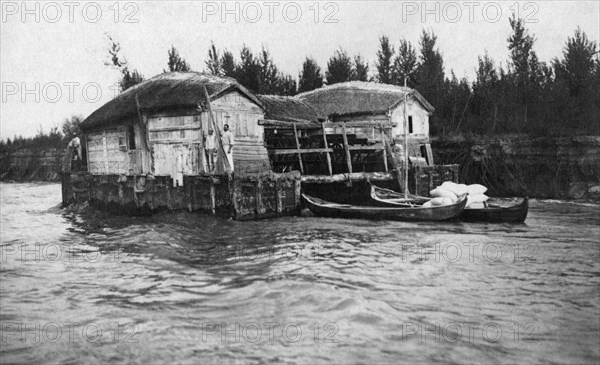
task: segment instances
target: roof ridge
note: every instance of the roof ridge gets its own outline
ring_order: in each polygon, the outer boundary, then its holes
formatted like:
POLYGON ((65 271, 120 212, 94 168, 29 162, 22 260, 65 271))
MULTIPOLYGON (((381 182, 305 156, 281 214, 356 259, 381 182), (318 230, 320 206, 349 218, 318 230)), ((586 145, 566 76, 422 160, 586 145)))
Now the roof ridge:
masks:
POLYGON ((369 81, 358 81, 350 81, 332 84, 330 85, 325 85, 319 88, 301 93, 298 94, 294 97, 302 97, 325 91, 334 90, 355 89, 367 91, 388 92, 409 93, 413 91, 414 89, 407 87, 402 86, 369 81))

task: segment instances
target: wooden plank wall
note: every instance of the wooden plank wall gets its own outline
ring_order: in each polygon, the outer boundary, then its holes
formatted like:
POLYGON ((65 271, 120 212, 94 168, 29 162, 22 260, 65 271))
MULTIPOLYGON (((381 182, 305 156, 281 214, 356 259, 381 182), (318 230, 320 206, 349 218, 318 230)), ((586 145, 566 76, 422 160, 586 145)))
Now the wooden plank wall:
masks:
MULTIPOLYGON (((89 172, 93 174, 131 174, 152 173, 158 176, 170 176, 176 172, 174 166, 179 155, 183 157, 185 169, 183 174, 190 175, 208 173, 204 151, 204 137, 211 128, 208 111, 200 112, 195 108, 142 115, 147 127, 143 129, 139 121, 132 121, 135 132, 136 150, 124 151, 119 148, 119 138, 127 143, 127 130, 125 126, 87 134, 89 164, 89 172)), ((264 143, 264 127, 257 123, 265 117, 263 109, 237 91, 233 91, 213 101, 212 105, 218 127, 222 132, 224 124, 228 123, 235 139, 234 153, 235 172, 250 173, 262 172, 272 170, 264 143)))
POLYGON ((87 137, 88 156, 89 162, 88 168, 90 173, 103 175, 114 174, 128 174, 135 167, 131 163, 127 150, 124 151, 119 148, 121 142, 126 142, 126 131, 124 127, 121 128, 109 129, 101 132, 89 133, 87 137))
MULTIPOLYGON (((267 171, 271 169, 267 151, 264 142, 264 127, 258 124, 258 121, 264 119, 264 111, 257 105, 235 90, 210 103, 213 109, 215 119, 222 132, 223 124, 228 123, 234 136, 235 142, 233 153, 235 172, 251 173, 255 173, 267 171)), ((207 131, 209 121, 208 115, 202 117, 203 131, 207 131)))
POLYGON ((153 173, 158 176, 173 176, 176 172, 176 168, 175 164, 179 155, 183 157, 184 174, 188 175, 193 174, 198 174, 206 171, 204 157, 202 153, 203 149, 203 143, 201 131, 201 124, 200 115, 169 115, 167 113, 148 116, 148 128, 149 140, 153 155, 153 173))

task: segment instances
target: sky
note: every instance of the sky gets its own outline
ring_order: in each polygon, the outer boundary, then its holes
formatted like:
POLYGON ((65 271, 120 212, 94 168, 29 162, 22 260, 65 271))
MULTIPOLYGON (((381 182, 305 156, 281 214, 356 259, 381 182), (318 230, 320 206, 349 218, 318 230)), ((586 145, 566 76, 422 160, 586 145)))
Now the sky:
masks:
POLYGON ((351 55, 359 54, 369 62, 371 74, 375 71, 375 62, 380 36, 387 35, 396 49, 401 38, 409 39, 416 47, 422 30, 433 31, 438 37, 437 45, 444 58, 446 75, 452 70, 460 78, 474 79, 478 56, 487 52, 497 65, 506 66, 508 58, 507 39, 511 34, 508 20, 514 11, 524 19, 526 28, 536 37, 535 49, 541 61, 548 62, 561 55, 567 39, 578 26, 596 43, 600 38, 600 1, 287 1, 231 1, 97 1, 93 2, 65 1, 44 2, 0 1, 0 77, 2 92, 0 115, 0 138, 11 138, 16 135, 27 137, 60 125, 73 114, 86 117, 117 94, 118 71, 106 65, 109 34, 121 44, 122 52, 132 68, 138 69, 147 79, 167 69, 167 51, 173 44, 195 71, 204 71, 209 46, 212 40, 219 50, 228 49, 238 57, 240 48, 246 43, 256 54, 263 45, 268 49, 280 70, 297 78, 306 56, 312 56, 325 70, 328 59, 341 47, 351 55))

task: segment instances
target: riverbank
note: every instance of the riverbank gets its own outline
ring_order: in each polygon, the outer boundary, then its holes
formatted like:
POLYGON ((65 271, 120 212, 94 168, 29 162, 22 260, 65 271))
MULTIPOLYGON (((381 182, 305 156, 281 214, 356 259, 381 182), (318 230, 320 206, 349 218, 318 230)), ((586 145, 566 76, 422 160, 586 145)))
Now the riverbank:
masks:
POLYGON ((586 199, 596 200, 600 199, 600 136, 545 137, 533 138, 527 136, 507 135, 503 136, 467 138, 432 138, 432 146, 436 163, 455 163, 460 165, 459 175, 462 182, 485 184, 489 189, 489 196, 525 196, 550 199, 586 199))
POLYGON ((60 173, 64 154, 64 150, 53 148, 47 149, 22 149, 17 151, 11 152, 0 153, 0 181, 15 181, 19 182, 42 181, 60 181, 60 173))
MULTIPOLYGON (((480 183, 488 186, 490 196, 528 196, 534 198, 557 199, 600 200, 600 136, 552 137, 533 138, 526 136, 503 135, 505 136, 466 138, 462 137, 445 138, 435 137, 431 139, 436 164, 460 164, 460 182, 471 183, 480 183)), ((0 181, 60 181, 60 170, 64 151, 57 149, 24 149, 14 152, 0 154, 0 181)))

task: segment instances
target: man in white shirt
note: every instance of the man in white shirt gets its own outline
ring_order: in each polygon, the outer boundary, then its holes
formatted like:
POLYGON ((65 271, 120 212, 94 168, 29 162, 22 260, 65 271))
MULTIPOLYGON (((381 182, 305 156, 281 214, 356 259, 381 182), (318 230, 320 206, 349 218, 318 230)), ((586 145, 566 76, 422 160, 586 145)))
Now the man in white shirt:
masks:
POLYGON ((214 172, 215 166, 215 161, 214 157, 215 155, 217 146, 216 137, 213 130, 211 129, 210 129, 207 136, 206 135, 205 148, 207 159, 209 172, 214 172))
POLYGON ((229 125, 225 124, 223 127, 224 132, 222 136, 222 142, 224 150, 226 154, 227 159, 229 163, 230 169, 229 171, 234 171, 233 156, 234 137, 233 136, 229 129, 229 125))
POLYGON ((81 159, 82 158, 81 147, 80 138, 76 136, 70 141, 69 146, 73 148, 76 153, 73 157, 73 160, 81 159))

